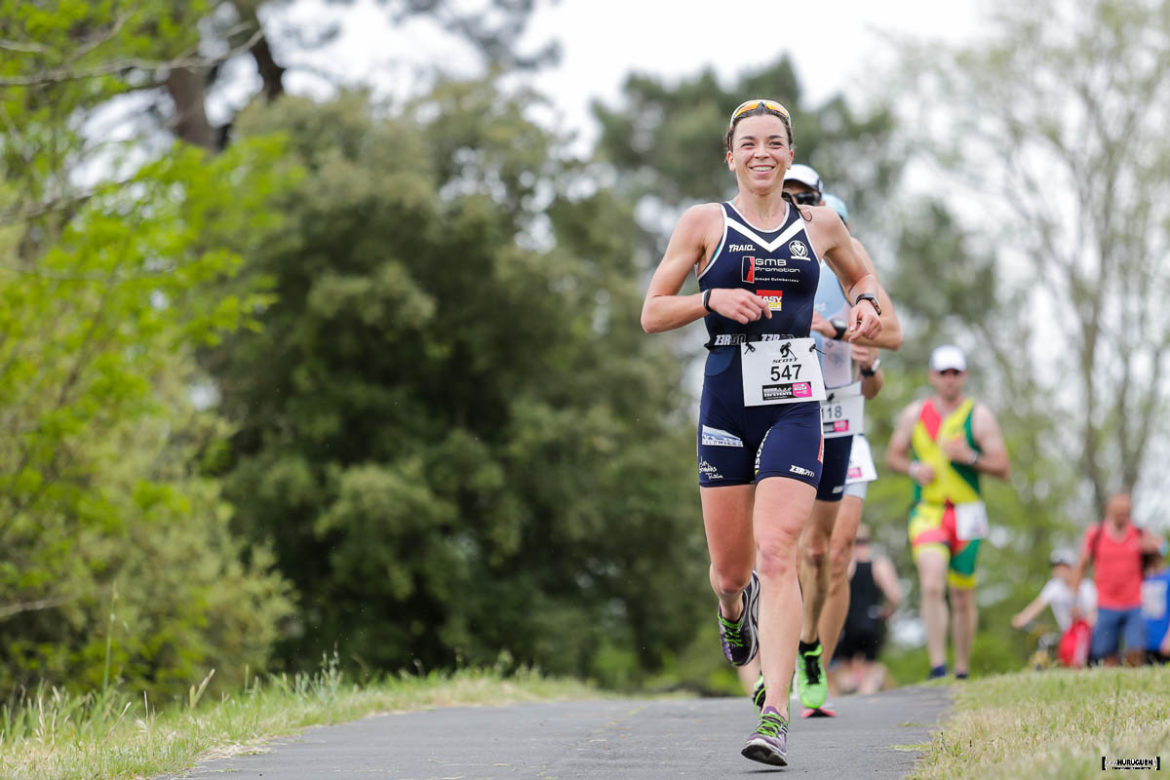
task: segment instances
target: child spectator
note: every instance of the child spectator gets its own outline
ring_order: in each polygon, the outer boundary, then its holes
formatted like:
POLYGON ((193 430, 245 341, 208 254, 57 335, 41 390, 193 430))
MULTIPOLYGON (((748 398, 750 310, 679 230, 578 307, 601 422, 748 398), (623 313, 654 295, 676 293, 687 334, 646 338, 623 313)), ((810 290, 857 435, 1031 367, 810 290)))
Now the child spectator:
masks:
POLYGON ((1066 550, 1057 550, 1050 555, 1051 577, 1034 600, 1012 618, 1012 626, 1019 630, 1037 618, 1045 606, 1049 607, 1061 632, 1067 631, 1071 625, 1074 606, 1090 625, 1095 624, 1097 593, 1092 580, 1082 580, 1075 596, 1072 589, 1077 559, 1074 552, 1066 550))

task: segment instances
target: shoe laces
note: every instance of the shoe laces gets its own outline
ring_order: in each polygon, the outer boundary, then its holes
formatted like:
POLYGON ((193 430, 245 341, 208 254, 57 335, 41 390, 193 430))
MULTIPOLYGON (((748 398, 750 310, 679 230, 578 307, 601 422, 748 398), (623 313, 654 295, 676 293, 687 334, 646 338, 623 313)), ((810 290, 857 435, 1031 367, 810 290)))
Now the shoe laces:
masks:
POLYGON ((739 625, 728 621, 720 615, 719 619, 724 630, 723 637, 727 644, 736 647, 743 647, 744 643, 744 631, 739 625))
POLYGON ((767 712, 762 715, 760 724, 756 731, 762 734, 775 738, 780 736, 781 731, 786 732, 788 724, 780 717, 778 713, 767 712))

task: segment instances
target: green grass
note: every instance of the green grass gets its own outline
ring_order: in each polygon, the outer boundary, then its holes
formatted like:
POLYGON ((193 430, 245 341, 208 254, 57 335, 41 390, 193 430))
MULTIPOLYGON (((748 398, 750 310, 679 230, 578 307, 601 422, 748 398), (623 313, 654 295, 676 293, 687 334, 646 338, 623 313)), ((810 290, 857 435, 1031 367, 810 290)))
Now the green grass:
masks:
POLYGON ((1132 669, 1054 670, 1001 675, 954 685, 956 697, 953 713, 946 719, 912 777, 922 780, 941 778, 1017 778, 1070 780, 1101 777, 1101 759, 1162 757, 1163 772, 1170 766, 1170 667, 1132 669))
POLYGON ((222 696, 217 702, 201 701, 207 683, 192 687, 186 702, 159 709, 146 699, 131 699, 118 693, 75 695, 50 688, 0 709, 0 777, 7 779, 139 778, 179 772, 205 759, 261 750, 268 739, 296 732, 308 726, 344 722, 377 713, 460 705, 481 705, 601 696, 597 690, 580 682, 549 679, 527 670, 504 677, 499 672, 466 670, 420 676, 400 676, 360 687, 345 680, 333 662, 316 674, 272 677, 252 681, 236 694, 222 696))

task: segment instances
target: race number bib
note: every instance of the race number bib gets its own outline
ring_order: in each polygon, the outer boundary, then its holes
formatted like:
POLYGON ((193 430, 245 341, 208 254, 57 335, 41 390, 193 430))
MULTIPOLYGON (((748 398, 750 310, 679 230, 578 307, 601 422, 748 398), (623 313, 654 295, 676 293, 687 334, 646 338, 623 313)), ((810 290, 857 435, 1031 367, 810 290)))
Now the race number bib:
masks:
POLYGON ((827 391, 827 398, 821 405, 822 432, 825 439, 854 435, 864 432, 864 398, 861 394, 860 381, 855 383, 827 391))
POLYGON ((741 361, 745 406, 754 406, 825 400, 826 394, 813 338, 795 338, 775 341, 760 341, 741 344, 741 361))
POLYGON ((976 501, 955 505, 956 527, 957 538, 961 541, 969 541, 983 538, 988 534, 989 528, 987 513, 984 503, 976 501))
POLYGON ((878 479, 870 445, 864 435, 857 435, 853 441, 847 471, 846 484, 870 482, 878 479))

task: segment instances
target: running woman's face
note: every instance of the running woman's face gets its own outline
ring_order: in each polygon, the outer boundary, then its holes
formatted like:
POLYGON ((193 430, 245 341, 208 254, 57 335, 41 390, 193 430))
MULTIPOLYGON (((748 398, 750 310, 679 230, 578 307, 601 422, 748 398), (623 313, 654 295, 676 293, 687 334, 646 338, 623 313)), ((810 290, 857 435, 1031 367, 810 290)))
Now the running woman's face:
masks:
POLYGON ((736 174, 741 187, 760 193, 781 188, 785 174, 792 163, 793 157, 786 126, 779 117, 768 114, 745 117, 737 123, 732 141, 732 148, 727 154, 728 168, 736 174))

